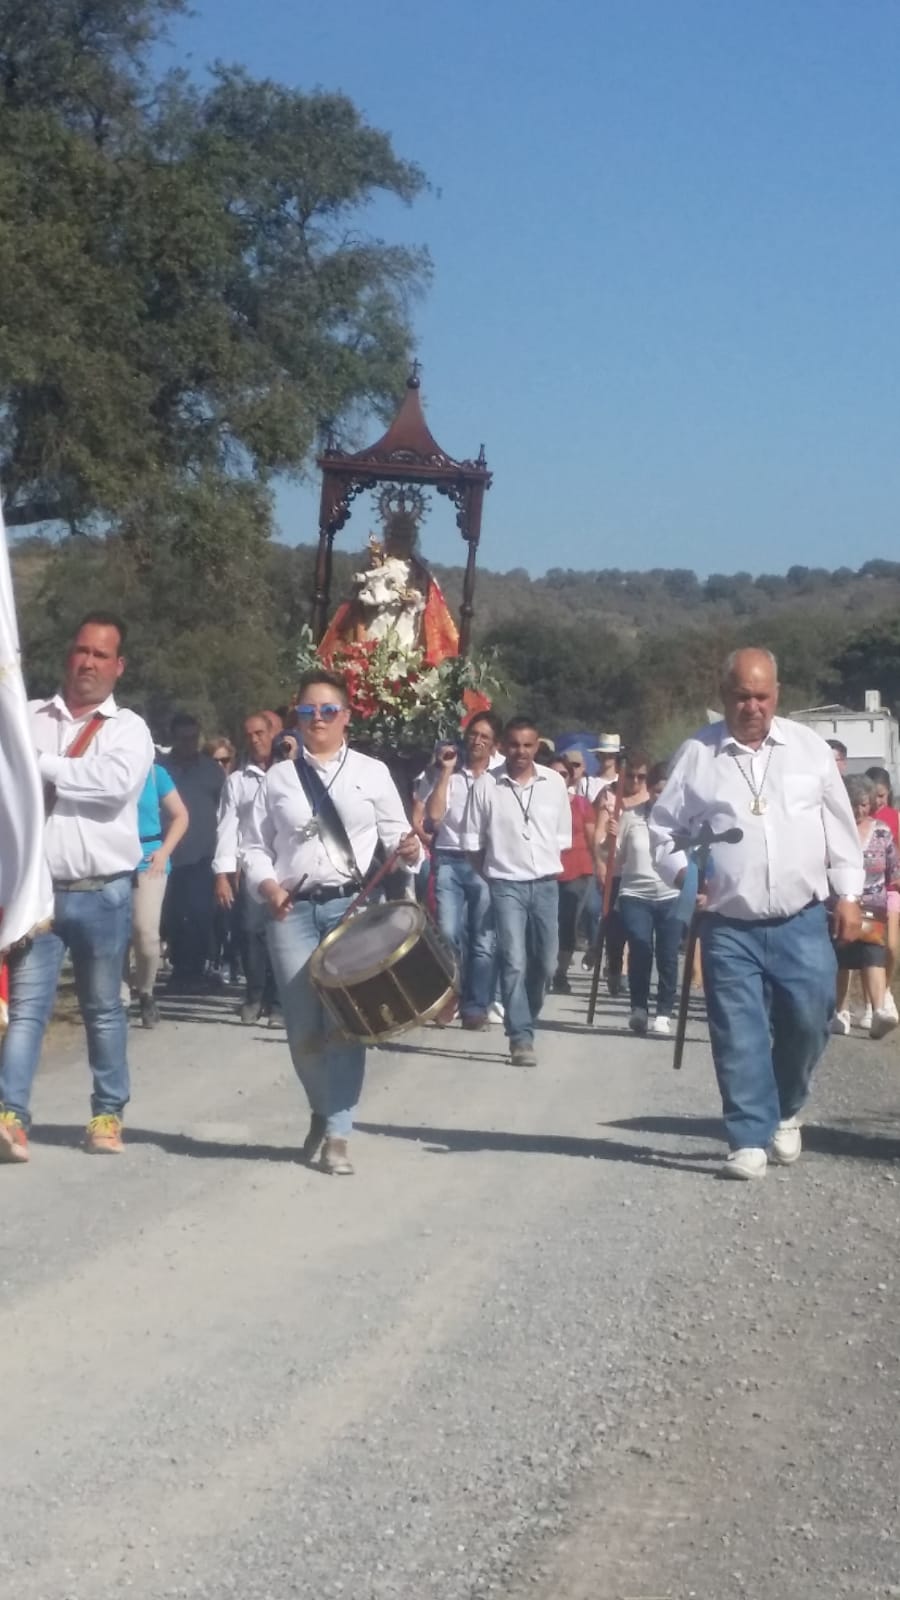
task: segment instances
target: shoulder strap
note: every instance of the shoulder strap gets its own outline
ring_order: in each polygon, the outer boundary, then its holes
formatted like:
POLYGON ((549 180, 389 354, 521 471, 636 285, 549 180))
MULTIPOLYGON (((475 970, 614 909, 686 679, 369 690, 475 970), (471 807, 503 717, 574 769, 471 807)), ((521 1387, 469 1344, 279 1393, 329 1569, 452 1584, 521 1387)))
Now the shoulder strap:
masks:
MULTIPOLYGON (((106 719, 101 713, 95 711, 76 735, 71 744, 63 754, 68 758, 76 759, 84 754, 106 719)), ((58 799, 55 784, 45 783, 44 788, 45 816, 50 816, 58 799)))
POLYGON ((310 804, 313 814, 318 820, 321 832, 327 844, 334 853, 337 864, 350 880, 359 881, 360 873, 352 847, 343 822, 328 789, 315 769, 301 755, 294 762, 299 781, 310 804))

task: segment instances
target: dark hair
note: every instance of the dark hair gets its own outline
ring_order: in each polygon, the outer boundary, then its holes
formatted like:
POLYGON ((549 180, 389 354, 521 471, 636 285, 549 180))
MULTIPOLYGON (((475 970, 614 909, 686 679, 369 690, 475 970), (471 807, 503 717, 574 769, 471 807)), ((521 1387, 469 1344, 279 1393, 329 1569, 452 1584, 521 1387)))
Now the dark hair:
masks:
POLYGON ((199 729, 199 720, 191 713, 184 711, 176 711, 172 717, 170 727, 173 734, 179 728, 190 726, 199 729))
POLYGON ((467 732, 478 723, 486 723, 490 726, 495 741, 500 739, 503 729, 502 719, 495 712, 489 709, 475 712, 467 720, 464 732, 467 732))
POLYGON ((638 766, 643 765, 649 768, 649 757, 646 751, 638 747, 627 749, 624 753, 624 765, 626 769, 632 771, 638 766))
POLYGON ((647 780, 648 788, 652 787, 661 782, 665 782, 668 777, 668 763, 664 761, 655 763, 648 771, 647 780))
POLYGON ((99 610, 93 610, 83 616, 76 626, 72 638, 76 638, 82 629, 87 626, 113 627, 117 630, 119 637, 119 656, 124 652, 127 633, 127 625, 119 615, 111 611, 99 610))
POLYGON ((546 764, 552 768, 560 767, 564 769, 568 775, 570 771, 570 765, 562 755, 554 754, 546 764))
POLYGON ((840 740, 832 738, 825 741, 830 748, 838 753, 842 758, 846 759, 848 754, 846 745, 840 740))
POLYGON ((884 767, 873 766, 866 769, 865 776, 873 782, 873 784, 886 787, 888 792, 888 804, 893 806, 893 796, 891 779, 889 772, 884 767))
POLYGON ((329 687, 337 691, 342 695, 345 707, 349 707, 350 701, 347 686, 343 677, 339 674, 323 668, 314 668, 303 674, 297 686, 297 696, 298 702, 305 691, 316 685, 321 685, 329 687))
POLYGON ((527 715, 517 715, 508 720, 503 729, 503 737, 506 738, 512 733, 525 730, 539 732, 538 725, 535 719, 527 715))

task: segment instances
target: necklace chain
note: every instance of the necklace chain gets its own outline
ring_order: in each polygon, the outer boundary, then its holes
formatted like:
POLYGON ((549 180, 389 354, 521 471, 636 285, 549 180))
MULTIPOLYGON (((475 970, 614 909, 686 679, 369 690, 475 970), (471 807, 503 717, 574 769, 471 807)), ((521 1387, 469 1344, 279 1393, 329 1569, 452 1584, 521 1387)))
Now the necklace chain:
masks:
POLYGON ((738 771, 750 790, 753 800, 751 810, 756 814, 760 814, 765 805, 763 794, 774 749, 774 743, 770 743, 765 766, 758 786, 754 781, 752 775, 745 770, 736 751, 732 750, 731 753, 738 771))

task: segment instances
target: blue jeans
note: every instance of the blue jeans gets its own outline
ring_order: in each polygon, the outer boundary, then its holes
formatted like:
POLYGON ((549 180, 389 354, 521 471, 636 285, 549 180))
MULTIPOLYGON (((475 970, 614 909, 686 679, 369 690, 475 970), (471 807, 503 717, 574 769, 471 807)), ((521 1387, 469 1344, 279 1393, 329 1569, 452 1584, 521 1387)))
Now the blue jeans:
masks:
POLYGON ((704 981, 713 1055, 722 1100, 727 1140, 732 1149, 768 1146, 779 1121, 794 1116, 805 1103, 813 1070, 825 1048, 835 995, 836 960, 828 934, 825 907, 817 904, 789 917, 749 923, 709 913, 701 918, 700 934, 704 981))
POLYGON ((327 1135, 349 1136, 363 1084, 365 1063, 365 1045, 344 1039, 309 980, 309 960, 323 937, 347 912, 349 900, 337 899, 319 905, 301 901, 294 904, 284 921, 270 920, 267 925, 268 947, 283 1014, 294 1069, 306 1093, 311 1110, 325 1118, 327 1135))
POLYGON ((89 1063, 93 1074, 92 1114, 121 1113, 129 1099, 130 1088, 127 1055, 128 1023, 120 992, 124 959, 131 936, 132 910, 132 878, 125 875, 97 890, 57 892, 52 931, 37 935, 30 947, 10 958, 9 1026, 0 1049, 0 1104, 17 1114, 27 1128, 30 1124, 29 1108, 32 1085, 40 1060, 43 1037, 53 1009, 60 972, 67 948, 71 953, 76 993, 87 1037, 89 1063))
POLYGON ((443 935, 454 947, 459 963, 461 983, 460 1013, 464 1017, 485 1015, 493 1001, 495 984, 495 940, 490 890, 484 878, 465 857, 450 856, 438 850, 435 856, 435 887, 438 924, 443 935))
POLYGON ((654 947, 657 967, 657 1014, 668 1017, 673 1013, 677 991, 678 955, 684 926, 679 915, 679 896, 653 900, 625 894, 619 897, 618 910, 625 928, 629 952, 629 988, 632 1007, 648 1011, 654 947))
POLYGON ((547 988, 555 972, 558 959, 558 885, 556 878, 524 881, 491 880, 490 888, 497 938, 501 994, 505 1012, 505 1029, 512 1045, 532 1045, 535 1023, 541 1011, 547 988))

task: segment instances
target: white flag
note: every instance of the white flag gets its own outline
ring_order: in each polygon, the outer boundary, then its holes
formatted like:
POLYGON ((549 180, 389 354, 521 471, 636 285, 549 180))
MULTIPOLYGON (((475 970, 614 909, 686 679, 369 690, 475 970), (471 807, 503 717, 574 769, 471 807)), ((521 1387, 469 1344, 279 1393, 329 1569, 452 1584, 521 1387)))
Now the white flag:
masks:
POLYGON ((53 895, 44 853, 44 801, 31 732, 20 662, 18 633, 5 531, 0 511, 0 952, 16 942, 52 915, 53 895))

